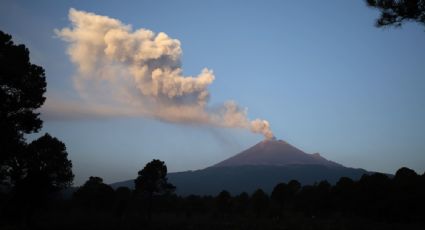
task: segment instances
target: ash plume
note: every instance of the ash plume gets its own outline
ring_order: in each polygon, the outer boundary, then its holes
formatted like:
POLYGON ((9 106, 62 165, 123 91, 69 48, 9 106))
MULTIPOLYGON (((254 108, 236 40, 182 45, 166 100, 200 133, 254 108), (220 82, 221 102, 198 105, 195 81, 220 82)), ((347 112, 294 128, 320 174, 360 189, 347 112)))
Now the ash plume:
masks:
MULTIPOLYGON (((143 116, 161 120, 166 122, 196 124, 246 129, 256 133, 261 133, 267 138, 272 138, 273 134, 268 121, 259 119, 249 120, 247 116, 247 109, 242 108, 232 101, 225 102, 219 109, 213 110, 208 107, 209 95, 208 86, 212 84, 215 78, 213 71, 205 67, 197 76, 184 76, 181 66, 181 59, 182 51, 179 40, 171 38, 163 32, 157 33, 141 28, 134 31, 131 25, 127 25, 116 19, 70 8, 69 13, 70 26, 55 31, 56 35, 68 44, 67 52, 72 62, 78 67, 73 79, 75 88, 87 106, 83 109, 85 114, 89 113, 91 105, 97 109, 94 113, 101 111, 101 115, 112 116, 116 115, 143 116)), ((54 105, 46 103, 49 109, 54 110, 54 105)))

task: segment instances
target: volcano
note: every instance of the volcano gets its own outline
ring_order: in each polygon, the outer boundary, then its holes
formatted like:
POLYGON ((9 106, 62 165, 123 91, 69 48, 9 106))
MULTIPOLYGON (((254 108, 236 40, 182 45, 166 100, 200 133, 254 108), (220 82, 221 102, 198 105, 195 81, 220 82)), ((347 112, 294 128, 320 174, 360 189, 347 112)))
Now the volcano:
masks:
MULTIPOLYGON (((326 159, 317 153, 311 154, 306 153, 284 141, 272 139, 262 141, 251 147, 227 159, 207 168, 199 170, 170 173, 168 175, 169 181, 177 187, 176 193, 180 195, 216 195, 223 190, 227 190, 234 195, 244 192, 251 193, 259 188, 270 193, 276 184, 283 182, 287 183, 291 180, 296 180, 304 185, 313 184, 325 180, 333 184, 337 182, 341 177, 348 177, 354 180, 358 179, 364 174, 369 174, 371 173, 363 169, 350 168, 326 159)), ((115 188, 122 186, 134 188, 134 180, 130 180, 111 184, 115 188)))
POLYGON ((282 140, 273 140, 265 140, 242 152, 213 166, 214 167, 229 167, 249 165, 253 166, 258 165, 280 166, 295 165, 321 165, 329 167, 342 167, 344 166, 324 158, 318 153, 312 154, 308 154, 297 148, 282 140))

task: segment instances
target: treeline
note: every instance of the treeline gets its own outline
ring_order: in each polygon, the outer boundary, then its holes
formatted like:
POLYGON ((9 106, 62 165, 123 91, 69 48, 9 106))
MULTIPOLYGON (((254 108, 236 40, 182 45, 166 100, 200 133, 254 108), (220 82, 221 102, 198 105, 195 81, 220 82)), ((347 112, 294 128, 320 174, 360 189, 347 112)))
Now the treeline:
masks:
POLYGON ((175 187, 167 181, 167 169, 163 161, 153 160, 138 172, 134 190, 124 187, 115 190, 98 177, 90 177, 88 181, 71 193, 68 199, 64 199, 64 191, 69 191, 73 180, 72 163, 68 158, 65 144, 53 136, 46 134, 30 142, 26 139, 26 135, 38 132, 43 124, 36 110, 45 102, 46 81, 43 68, 30 63, 28 48, 23 45, 15 45, 10 35, 0 31, 0 229, 141 229, 145 228, 160 229, 425 229, 425 175, 418 175, 412 170, 403 167, 392 177, 382 174, 364 175, 358 182, 342 177, 334 186, 325 181, 310 185, 303 186, 295 180, 277 184, 270 195, 259 189, 252 194, 231 194, 225 190, 214 196, 198 196, 194 195, 182 197, 175 194, 175 187))
MULTIPOLYGON (((343 176, 334 186, 326 181, 303 186, 295 180, 277 184, 270 195, 259 189, 252 193, 231 194, 225 190, 214 196, 203 196, 193 195, 182 197, 173 192, 175 187, 167 183, 165 163, 156 159, 146 165, 135 181, 135 191, 125 187, 114 189, 98 177, 90 177, 86 183, 74 191, 70 198, 53 197, 37 207, 29 222, 32 228, 51 229, 101 228, 106 229, 132 229, 142 227, 161 229, 306 229, 357 229, 361 228, 386 229, 422 229, 425 225, 425 175, 419 175, 413 170, 406 168, 399 169, 393 177, 378 173, 363 176, 357 182, 343 176)), ((14 217, 13 206, 8 205, 8 209, 2 209, 1 220, 9 223, 8 227, 19 222, 20 215, 14 217)))

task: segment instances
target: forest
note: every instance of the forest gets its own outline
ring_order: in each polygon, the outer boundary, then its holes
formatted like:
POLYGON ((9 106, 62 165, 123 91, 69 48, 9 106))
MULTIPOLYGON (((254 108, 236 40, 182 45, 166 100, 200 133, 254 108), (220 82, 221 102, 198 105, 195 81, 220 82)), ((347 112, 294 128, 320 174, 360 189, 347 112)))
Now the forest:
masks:
MULTIPOLYGON (((196 229, 378 229, 425 229, 425 173, 421 174, 403 166, 392 175, 380 173, 364 174, 358 181, 343 176, 334 184, 324 181, 318 181, 313 184, 302 184, 295 179, 277 183, 270 194, 259 188, 251 194, 245 192, 238 194, 231 194, 225 189, 214 196, 201 196, 197 195, 181 196, 176 193, 179 188, 168 182, 166 162, 156 159, 148 163, 135 174, 134 189, 126 187, 113 188, 97 176, 92 176, 81 186, 73 186, 74 177, 73 166, 64 143, 49 133, 39 135, 34 140, 27 137, 31 134, 37 134, 42 128, 43 122, 38 109, 45 103, 46 84, 45 69, 30 62, 29 50, 23 45, 17 45, 12 40, 12 36, 0 30, 0 229, 8 230, 17 229, 196 229)), ((425 1, 366 0, 368 6, 380 9, 381 15, 375 26, 382 27, 394 25, 399 27, 406 21, 415 21, 423 25, 425 21, 425 1)))
POLYGON ((260 188, 252 194, 231 194, 224 190, 215 196, 202 196, 192 195, 183 197, 175 194, 175 187, 167 182, 165 163, 159 160, 153 160, 144 167, 135 181, 135 190, 124 187, 120 187, 115 190, 98 177, 90 177, 85 183, 68 194, 60 193, 52 193, 44 197, 27 197, 22 200, 15 200, 13 194, 1 194, 1 229, 176 229, 422 229, 425 225, 425 196, 425 174, 419 175, 409 168, 401 168, 393 176, 377 173, 370 175, 365 175, 357 182, 343 176, 334 186, 325 181, 303 186, 295 180, 277 184, 270 195, 260 188))

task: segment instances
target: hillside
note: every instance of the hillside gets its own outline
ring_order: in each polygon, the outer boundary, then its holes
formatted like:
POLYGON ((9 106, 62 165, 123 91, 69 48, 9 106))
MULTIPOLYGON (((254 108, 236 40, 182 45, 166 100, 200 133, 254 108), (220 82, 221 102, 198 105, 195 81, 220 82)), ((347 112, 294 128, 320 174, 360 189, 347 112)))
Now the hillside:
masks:
MULTIPOLYGON (((333 184, 338 181, 340 177, 348 177, 354 179, 358 179, 364 174, 368 173, 366 170, 360 169, 349 168, 324 158, 318 154, 308 154, 284 141, 280 140, 267 140, 259 143, 236 155, 205 169, 190 171, 171 173, 168 174, 169 181, 177 187, 176 194, 183 195, 188 195, 192 194, 203 195, 215 195, 223 190, 227 190, 233 194, 238 194, 242 192, 252 193, 256 188, 260 188, 269 193, 278 182, 285 182, 294 179, 305 185, 325 180, 333 184)), ((134 180, 129 180, 112 184, 114 188, 122 186, 134 188, 134 180)))

